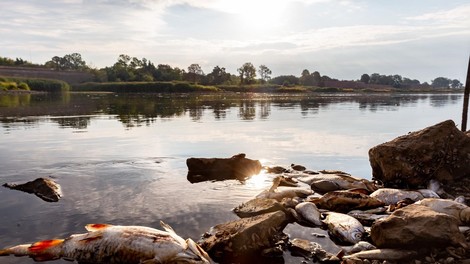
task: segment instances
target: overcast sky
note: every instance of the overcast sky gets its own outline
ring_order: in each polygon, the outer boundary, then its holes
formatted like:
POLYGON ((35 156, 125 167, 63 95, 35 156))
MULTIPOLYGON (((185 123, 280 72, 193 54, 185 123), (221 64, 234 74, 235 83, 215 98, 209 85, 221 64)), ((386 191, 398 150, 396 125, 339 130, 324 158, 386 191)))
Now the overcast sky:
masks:
POLYGON ((264 64, 272 70, 274 76, 292 74, 298 76, 305 69, 340 79, 359 79, 363 73, 397 74, 427 82, 439 76, 458 79, 464 84, 470 52, 470 4, 468 0, 363 0, 352 1, 316 0, 0 0, 0 57, 19 58, 42 64, 54 57, 78 52, 88 65, 100 68, 113 65, 121 53, 133 57, 146 58, 156 64, 167 64, 185 69, 192 63, 198 63, 207 74, 217 65, 234 74, 243 63, 250 62, 257 66, 264 64))

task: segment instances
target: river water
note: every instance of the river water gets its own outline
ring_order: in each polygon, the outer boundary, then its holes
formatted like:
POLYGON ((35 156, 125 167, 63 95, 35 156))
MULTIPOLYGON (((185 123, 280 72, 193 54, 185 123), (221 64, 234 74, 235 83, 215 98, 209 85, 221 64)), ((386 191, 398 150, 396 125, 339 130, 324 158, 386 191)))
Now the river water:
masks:
MULTIPOLYGON (((53 177, 62 187, 64 196, 58 203, 47 203, 33 195, 0 187, 0 247, 51 238, 65 237, 73 233, 82 233, 87 223, 106 223, 128 225, 142 225, 160 228, 159 221, 163 220, 172 226, 180 236, 197 239, 213 225, 235 219, 232 208, 250 199, 271 185, 272 176, 263 172, 243 183, 236 181, 206 182, 192 184, 186 179, 187 169, 185 162, 188 157, 230 157, 235 154, 246 153, 247 158, 260 160, 263 166, 301 164, 312 170, 328 169, 346 171, 354 176, 371 179, 371 171, 368 160, 368 150, 375 145, 391 140, 399 136, 451 118, 460 128, 460 122, 463 96, 456 94, 329 94, 299 95, 261 94, 172 95, 71 94, 57 95, 0 95, 0 183, 29 181, 39 177, 53 177)), ((3 256, 1 263, 34 263, 30 260, 3 256)), ((300 260, 287 257, 286 263, 298 263, 300 260)), ((53 263, 70 263, 62 260, 53 263)))

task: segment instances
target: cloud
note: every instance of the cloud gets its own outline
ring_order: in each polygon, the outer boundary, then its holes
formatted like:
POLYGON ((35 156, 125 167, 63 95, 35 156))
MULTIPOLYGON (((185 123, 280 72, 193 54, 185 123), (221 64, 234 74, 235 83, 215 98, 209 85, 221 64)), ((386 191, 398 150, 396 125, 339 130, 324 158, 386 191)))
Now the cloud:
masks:
POLYGON ((431 23, 433 25, 439 25, 447 27, 463 27, 468 28, 470 24, 470 5, 462 5, 452 9, 435 12, 426 13, 421 15, 409 17, 406 18, 407 20, 412 21, 431 23))

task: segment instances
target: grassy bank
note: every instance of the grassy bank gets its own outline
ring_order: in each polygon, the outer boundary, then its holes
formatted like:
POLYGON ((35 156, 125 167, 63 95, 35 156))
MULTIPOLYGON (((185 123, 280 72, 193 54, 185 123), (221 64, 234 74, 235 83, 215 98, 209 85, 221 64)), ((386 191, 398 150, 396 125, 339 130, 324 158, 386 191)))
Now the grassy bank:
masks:
POLYGON ((72 87, 72 91, 92 92, 103 91, 107 92, 126 93, 176 93, 199 92, 216 92, 220 90, 216 87, 212 86, 206 86, 184 82, 110 82, 108 83, 87 83, 75 85, 72 87))
POLYGON ((370 88, 363 89, 343 88, 329 87, 297 86, 286 86, 267 84, 262 85, 258 84, 250 85, 228 85, 208 86, 183 82, 108 82, 106 83, 86 83, 74 85, 71 90, 81 92, 103 92, 126 93, 179 93, 202 92, 216 92, 257 93, 397 93, 440 93, 459 92, 459 89, 410 89, 382 88, 378 89, 370 88))
POLYGON ((9 77, 0 77, 0 90, 5 91, 16 91, 14 90, 21 91, 19 90, 27 91, 32 90, 30 91, 53 92, 61 92, 67 91, 71 88, 66 82, 58 80, 48 79, 25 78, 9 77))

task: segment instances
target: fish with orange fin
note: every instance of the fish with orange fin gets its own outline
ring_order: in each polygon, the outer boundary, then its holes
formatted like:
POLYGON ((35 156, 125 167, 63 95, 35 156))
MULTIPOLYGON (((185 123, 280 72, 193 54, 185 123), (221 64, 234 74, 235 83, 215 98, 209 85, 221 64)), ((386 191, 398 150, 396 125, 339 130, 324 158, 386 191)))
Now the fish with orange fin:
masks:
POLYGON ((80 234, 75 234, 65 239, 44 240, 31 244, 20 245, 0 250, 0 256, 14 255, 17 256, 28 256, 32 258, 36 261, 46 261, 60 259, 75 261, 79 263, 92 263, 161 264, 166 263, 209 264, 214 263, 209 256, 202 248, 189 238, 185 240, 175 233, 173 229, 168 225, 162 222, 160 222, 165 231, 141 226, 124 226, 101 224, 90 224, 86 226, 88 233, 80 234))

